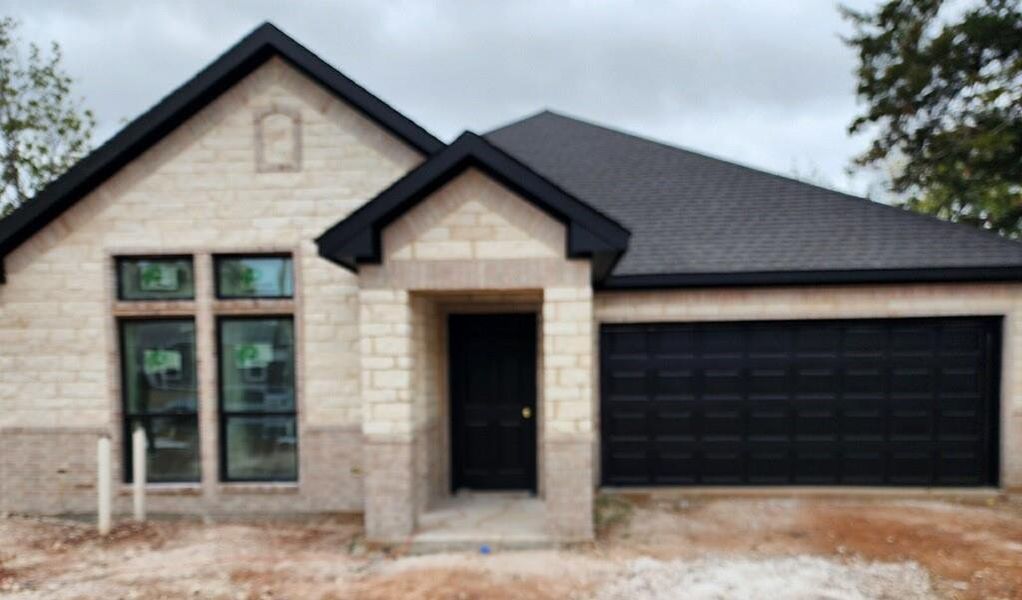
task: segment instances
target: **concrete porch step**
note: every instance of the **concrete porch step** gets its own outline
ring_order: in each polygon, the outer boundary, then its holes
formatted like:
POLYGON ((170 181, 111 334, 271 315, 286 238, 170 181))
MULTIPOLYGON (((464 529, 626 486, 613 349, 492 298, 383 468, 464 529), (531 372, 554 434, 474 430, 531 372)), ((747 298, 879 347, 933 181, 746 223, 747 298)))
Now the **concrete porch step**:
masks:
POLYGON ((458 552, 482 552, 484 546, 491 552, 556 548, 560 544, 546 533, 545 507, 541 499, 521 494, 489 493, 473 492, 459 495, 442 500, 420 516, 418 529, 406 543, 407 551, 413 553, 458 552))

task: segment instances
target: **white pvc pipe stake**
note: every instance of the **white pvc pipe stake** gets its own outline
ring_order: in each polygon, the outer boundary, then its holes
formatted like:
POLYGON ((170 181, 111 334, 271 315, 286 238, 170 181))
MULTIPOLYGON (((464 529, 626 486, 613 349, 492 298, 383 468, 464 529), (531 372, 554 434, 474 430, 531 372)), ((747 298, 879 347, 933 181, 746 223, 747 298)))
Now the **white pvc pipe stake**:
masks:
POLYGON ((99 534, 106 535, 111 531, 112 511, 111 444, 110 437, 99 437, 97 448, 97 479, 98 513, 97 519, 99 534))
POLYGON ((146 517, 145 508, 145 487, 147 480, 147 464, 146 451, 147 443, 145 431, 142 427, 138 427, 133 431, 132 442, 133 488, 133 509, 135 521, 144 522, 146 517))

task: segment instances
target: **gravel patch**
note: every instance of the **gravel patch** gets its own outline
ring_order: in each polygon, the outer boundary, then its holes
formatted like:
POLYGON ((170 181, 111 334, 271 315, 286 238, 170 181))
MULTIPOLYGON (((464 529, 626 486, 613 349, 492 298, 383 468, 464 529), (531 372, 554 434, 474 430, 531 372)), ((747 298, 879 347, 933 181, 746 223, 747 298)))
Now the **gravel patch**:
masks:
POLYGON ((600 600, 759 600, 766 598, 792 600, 917 600, 937 598, 928 573, 916 563, 843 562, 817 557, 798 556, 764 559, 726 558, 663 561, 645 558, 631 561, 624 576, 600 590, 596 597, 600 600))

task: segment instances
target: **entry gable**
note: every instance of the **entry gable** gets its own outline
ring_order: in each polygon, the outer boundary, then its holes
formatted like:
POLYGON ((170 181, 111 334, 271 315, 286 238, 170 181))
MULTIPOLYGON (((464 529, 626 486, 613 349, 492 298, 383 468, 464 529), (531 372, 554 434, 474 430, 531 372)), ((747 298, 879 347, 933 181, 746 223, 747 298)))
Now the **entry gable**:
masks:
POLYGON ((381 263, 385 251, 396 252, 395 258, 414 256, 425 258, 442 247, 446 256, 463 252, 466 258, 478 258, 518 249, 518 258, 536 257, 552 249, 544 220, 531 216, 541 214, 567 232, 561 252, 572 258, 592 258, 594 280, 598 281, 606 275, 627 247, 629 232, 621 225, 566 192, 473 133, 466 132, 455 141, 346 218, 335 225, 317 239, 320 255, 353 271, 362 263, 381 263), (397 236, 400 240, 393 243, 383 244, 383 230, 427 198, 441 203, 440 210, 428 210, 429 214, 396 227, 416 229, 397 236), (513 209, 504 205, 518 201, 530 202, 532 212, 513 209), (455 227, 458 223, 475 224, 477 228, 455 227))
POLYGON ((470 168, 453 179, 391 224, 383 232, 383 259, 388 261, 409 260, 439 260, 525 258, 555 258, 563 255, 565 246, 565 229, 562 224, 475 168, 470 168))

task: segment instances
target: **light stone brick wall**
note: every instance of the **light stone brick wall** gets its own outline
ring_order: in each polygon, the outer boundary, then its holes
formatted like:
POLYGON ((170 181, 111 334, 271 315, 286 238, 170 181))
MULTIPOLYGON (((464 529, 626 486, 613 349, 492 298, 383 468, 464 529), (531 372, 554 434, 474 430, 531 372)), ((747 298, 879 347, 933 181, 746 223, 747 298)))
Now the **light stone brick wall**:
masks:
MULTIPOLYGON (((76 431, 93 442, 98 432, 117 433, 120 399, 115 392, 118 376, 111 260, 112 255, 282 250, 293 251, 300 276, 296 320, 300 356, 300 429, 301 483, 294 491, 237 485, 212 499, 186 490, 164 504, 175 511, 360 509, 362 495, 357 474, 360 468, 361 404, 359 393, 358 277, 318 257, 312 239, 420 163, 422 156, 280 60, 273 59, 229 90, 5 258, 8 280, 0 289, 0 437, 6 444, 0 460, 0 510, 32 510, 35 501, 59 493, 49 477, 63 467, 61 440, 76 431), (256 118, 270 110, 299 116, 301 149, 297 170, 256 171, 256 118), (335 463, 312 466, 312 456, 335 463), (45 438, 43 428, 61 432, 45 438), (32 462, 36 476, 23 467, 32 462)), ((215 411, 215 367, 208 358, 215 343, 212 323, 218 308, 201 297, 190 308, 205 315, 197 322, 203 411, 215 411)), ((84 474, 62 505, 67 510, 93 506, 88 471, 94 469, 94 449, 75 468, 84 474)), ((215 454, 211 464, 204 458, 203 478, 216 490, 215 454)))
POLYGON ((542 342, 543 428, 544 490, 549 529, 559 538, 572 541, 590 539, 593 534, 592 509, 595 463, 597 459, 594 430, 594 417, 597 407, 594 372, 596 342, 592 288, 588 287, 551 287, 544 288, 542 316, 542 342))
POLYGON ((390 225, 383 233, 383 264, 362 266, 359 273, 363 362, 363 424, 367 454, 391 455, 392 461, 367 460, 366 487, 366 521, 369 538, 384 541, 400 540, 414 531, 419 513, 430 504, 422 493, 437 476, 436 465, 449 461, 447 444, 435 441, 446 420, 444 374, 431 378, 426 372, 445 362, 443 340, 419 333, 435 330, 435 316, 466 310, 466 305, 493 307, 531 303, 540 320, 539 418, 541 480, 550 532, 563 541, 592 538, 592 486, 594 390, 590 373, 595 345, 589 262, 564 258, 565 226, 476 170, 469 170, 448 183, 390 225))
POLYGON ((1022 488, 1022 359, 1022 284, 990 284, 943 284, 824 286, 773 288, 744 288, 631 292, 599 292, 595 299, 595 313, 598 323, 696 321, 935 317, 962 316, 1003 316, 1001 392, 1001 485, 1007 488, 1022 488))
POLYGON ((562 258, 564 253, 563 238, 563 225, 472 167, 431 195, 429 203, 419 204, 385 230, 383 238, 383 253, 389 261, 530 258, 562 258))

